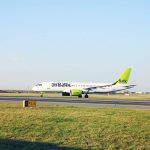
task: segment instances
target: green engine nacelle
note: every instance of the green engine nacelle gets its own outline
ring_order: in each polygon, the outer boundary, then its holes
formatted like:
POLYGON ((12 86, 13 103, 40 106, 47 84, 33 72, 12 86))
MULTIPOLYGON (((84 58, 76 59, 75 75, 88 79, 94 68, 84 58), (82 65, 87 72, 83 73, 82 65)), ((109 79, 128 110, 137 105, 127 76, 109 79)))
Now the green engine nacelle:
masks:
POLYGON ((82 90, 77 89, 73 89, 71 90, 70 91, 70 95, 73 96, 82 96, 82 90))

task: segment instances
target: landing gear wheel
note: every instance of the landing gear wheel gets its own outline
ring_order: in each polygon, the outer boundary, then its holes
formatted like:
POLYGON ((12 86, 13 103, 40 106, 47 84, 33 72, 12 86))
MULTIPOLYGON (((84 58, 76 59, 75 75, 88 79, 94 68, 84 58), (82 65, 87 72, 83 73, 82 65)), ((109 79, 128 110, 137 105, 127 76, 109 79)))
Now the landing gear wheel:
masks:
POLYGON ((86 93, 85 98, 88 98, 88 95, 86 93))
POLYGON ((82 95, 79 95, 78 98, 82 98, 82 95))
POLYGON ((40 97, 43 97, 43 93, 40 93, 40 97))

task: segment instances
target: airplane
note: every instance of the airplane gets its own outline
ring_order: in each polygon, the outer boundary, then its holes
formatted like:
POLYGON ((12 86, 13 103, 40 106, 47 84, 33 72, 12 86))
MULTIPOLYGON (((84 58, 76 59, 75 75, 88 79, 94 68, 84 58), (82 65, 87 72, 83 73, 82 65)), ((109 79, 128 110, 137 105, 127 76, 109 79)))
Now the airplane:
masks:
POLYGON ((136 85, 128 85, 128 81, 130 76, 131 70, 131 68, 127 68, 123 73, 115 82, 111 83, 84 83, 66 82, 43 82, 36 85, 32 88, 33 91, 40 92, 61 92, 62 94, 62 96, 78 96, 80 99, 84 93, 84 95, 85 98, 88 98, 88 95, 94 93, 112 93, 120 91, 129 89, 134 87, 136 85))

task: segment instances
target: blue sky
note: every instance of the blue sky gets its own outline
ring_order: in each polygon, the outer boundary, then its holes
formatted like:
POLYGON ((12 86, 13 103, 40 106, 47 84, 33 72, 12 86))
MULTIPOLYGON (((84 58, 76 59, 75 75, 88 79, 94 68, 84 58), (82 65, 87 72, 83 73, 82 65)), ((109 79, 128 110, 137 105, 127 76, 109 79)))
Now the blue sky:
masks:
POLYGON ((130 83, 139 85, 134 90, 141 91, 150 91, 150 19, 150 1, 146 0, 141 1, 135 0, 130 1, 108 0, 104 1, 96 0, 91 1, 87 0, 60 1, 60 0, 53 1, 47 0, 13 0, 0 1, 0 67, 1 71, 0 76, 0 89, 26 89, 30 88, 35 84, 42 81, 66 81, 89 82, 114 82, 119 75, 123 72, 125 68, 129 67, 133 68, 131 76, 130 83))

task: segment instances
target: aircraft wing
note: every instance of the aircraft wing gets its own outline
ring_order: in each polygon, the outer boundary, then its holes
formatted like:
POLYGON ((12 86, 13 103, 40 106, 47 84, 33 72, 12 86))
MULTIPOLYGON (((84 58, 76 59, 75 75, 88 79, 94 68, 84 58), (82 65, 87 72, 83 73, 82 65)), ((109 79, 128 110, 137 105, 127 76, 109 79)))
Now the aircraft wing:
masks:
MULTIPOLYGON (((84 90, 88 92, 94 90, 94 89, 98 89, 99 88, 104 89, 108 87, 112 87, 113 85, 112 84, 108 84, 108 85, 99 86, 95 86, 87 88, 84 88, 84 90)), ((134 87, 135 86, 137 85, 126 85, 122 87, 126 88, 124 89, 129 89, 134 87)), ((117 91, 121 91, 119 90, 114 90, 117 91)), ((121 88, 121 90, 122 90, 122 89, 121 88)))
POLYGON ((107 85, 99 86, 95 86, 87 88, 85 88, 83 89, 89 91, 99 88, 105 89, 107 87, 111 87, 112 85, 113 84, 109 84, 107 85))

